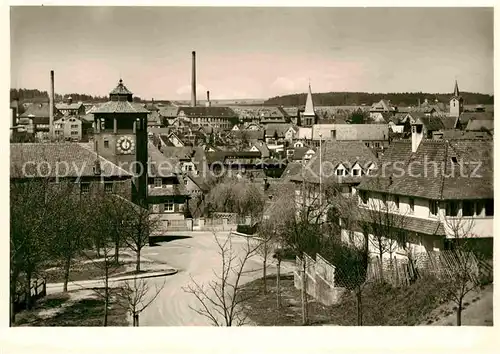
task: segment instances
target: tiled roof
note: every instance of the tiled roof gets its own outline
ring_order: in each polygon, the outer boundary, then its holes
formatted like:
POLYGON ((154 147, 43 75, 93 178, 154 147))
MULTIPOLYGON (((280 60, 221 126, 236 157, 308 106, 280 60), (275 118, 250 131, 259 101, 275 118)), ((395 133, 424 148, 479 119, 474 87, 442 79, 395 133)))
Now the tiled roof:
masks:
POLYGON ((148 188, 148 196, 185 196, 189 194, 186 189, 184 185, 181 183, 177 183, 175 184, 171 184, 164 188, 148 188))
POLYGON ((238 116, 231 108, 227 107, 205 107, 201 106, 189 107, 180 107, 178 112, 184 112, 185 116, 190 118, 201 117, 224 117, 233 118, 238 116))
POLYGON ((363 176, 344 176, 339 179, 335 174, 335 170, 341 163, 345 168, 350 169, 357 164, 364 170, 372 164, 376 166, 378 161, 376 157, 370 149, 361 141, 326 141, 322 148, 321 155, 318 150, 311 159, 304 171, 304 176, 295 177, 294 180, 300 181, 303 178, 310 182, 319 183, 320 167, 320 154, 323 167, 322 172, 325 179, 330 178, 344 183, 359 182, 363 176))
POLYGON ((445 127, 442 121, 439 117, 427 116, 422 116, 417 119, 417 122, 421 122, 427 129, 429 131, 436 131, 445 129, 445 127))
POLYGON ((142 104, 138 103, 131 102, 125 101, 109 101, 100 105, 93 109, 91 113, 147 113, 151 113, 145 108, 144 108, 142 104))
POLYGON ((208 185, 205 183, 204 179, 200 175, 196 175, 192 173, 188 173, 185 175, 192 180, 202 191, 208 191, 209 189, 208 185))
POLYGON ((173 175, 180 172, 180 164, 178 159, 174 158, 168 158, 163 154, 150 142, 148 144, 148 152, 149 170, 152 176, 156 175, 165 177, 173 175))
POLYGON ((268 137, 273 137, 276 133, 279 138, 284 137, 286 132, 291 128, 294 128, 295 131, 299 130, 297 128, 290 124, 267 124, 265 128, 265 136, 268 137))
POLYGON ((281 180, 285 181, 289 181, 295 176, 299 176, 299 178, 303 167, 302 163, 300 161, 298 162, 294 161, 290 163, 289 163, 283 172, 281 176, 281 180))
MULTIPOLYGON (((49 117, 49 107, 50 109, 49 103, 33 103, 26 109, 24 113, 20 115, 20 118, 32 118, 49 117)), ((55 107, 54 112, 54 117, 62 115, 55 107)))
POLYGON ((493 120, 494 116, 493 112, 464 112, 460 115, 459 119, 460 123, 462 126, 466 126, 468 124, 469 120, 475 119, 480 120, 493 120))
POLYGON ((483 129, 490 130, 488 131, 494 130, 494 121, 492 120, 486 120, 470 119, 468 123, 466 129, 468 131, 479 131, 483 129))
POLYGON ((461 199, 485 199, 493 197, 493 142, 489 140, 423 140, 419 146, 416 153, 411 153, 411 141, 396 141, 385 152, 379 163, 379 167, 386 164, 385 174, 379 169, 379 177, 366 177, 358 187, 361 190, 369 190, 436 200, 461 199), (479 163, 479 169, 474 170, 479 163), (398 170, 394 169, 398 165, 398 170))
POLYGON ((182 160, 189 160, 194 153, 194 148, 191 146, 176 147, 174 146, 166 146, 162 148, 162 150, 163 155, 167 158, 174 158, 182 160))
POLYGON ((169 118, 177 117, 178 113, 178 112, 180 108, 178 107, 168 106, 170 107, 162 107, 159 111, 160 116, 169 118))
POLYGON ((448 139, 448 140, 452 139, 456 140, 457 139, 464 139, 468 140, 481 139, 492 139, 492 137, 489 132, 479 131, 466 131, 455 129, 451 129, 453 130, 446 130, 442 131, 442 139, 448 139))
POLYGON ((253 147, 254 146, 260 151, 262 158, 266 158, 270 156, 270 152, 267 146, 267 144, 262 141, 258 140, 257 140, 252 143, 253 147))
MULTIPOLYGON (((399 216, 394 219, 394 226, 398 226, 400 228, 414 232, 430 235, 437 235, 442 236, 446 235, 444 227, 442 222, 435 220, 422 219, 404 215, 402 215, 399 220, 399 216)), ((372 213, 380 213, 377 211, 370 211, 364 208, 359 208, 359 212, 358 216, 360 221, 368 223, 373 222, 383 222, 384 218, 372 213)), ((388 220, 392 220, 389 217, 388 220)))
MULTIPOLYGON (((30 177, 29 175, 38 175, 37 166, 39 167, 41 174, 47 177, 56 177, 57 172, 55 167, 59 165, 59 177, 95 176, 94 171, 95 162, 98 157, 96 153, 78 144, 72 143, 23 143, 23 144, 10 144, 10 172, 11 178, 22 178, 23 176, 30 177), (25 174, 21 171, 24 165, 26 168, 25 174)), ((105 159, 99 156, 100 164, 103 176, 114 176, 131 177, 131 174, 105 159)))
POLYGON ((264 138, 264 130, 252 130, 242 129, 244 130, 231 131, 230 133, 233 137, 238 138, 242 138, 244 135, 247 139, 252 140, 259 140, 264 138))
POLYGON ((120 79, 118 84, 116 88, 113 89, 110 93, 110 95, 132 95, 132 92, 128 90, 124 84, 123 83, 122 79, 120 79))
POLYGON ((315 151, 314 149, 307 147, 296 147, 298 148, 294 148, 294 151, 292 159, 295 160, 302 160, 307 152, 310 150, 315 151))
POLYGON ((389 128, 387 124, 335 124, 336 135, 336 139, 341 141, 356 140, 368 141, 375 140, 388 140, 389 134, 389 128))
POLYGON ((73 103, 69 104, 65 103, 59 103, 55 105, 57 109, 64 110, 76 110, 80 109, 81 106, 83 106, 83 103, 79 102, 80 103, 73 103))

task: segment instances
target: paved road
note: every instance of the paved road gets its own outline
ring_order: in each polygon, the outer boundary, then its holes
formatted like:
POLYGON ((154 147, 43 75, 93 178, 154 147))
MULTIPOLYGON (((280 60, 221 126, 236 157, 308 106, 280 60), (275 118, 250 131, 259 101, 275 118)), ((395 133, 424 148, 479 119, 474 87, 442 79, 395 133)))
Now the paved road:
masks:
MULTIPOLYGON (((191 276, 199 283, 207 283, 215 277, 213 272, 221 269, 221 258, 213 234, 209 232, 195 232, 191 238, 180 239, 168 242, 161 243, 157 246, 146 248, 143 253, 147 258, 168 263, 168 265, 178 269, 178 273, 163 279, 159 278, 152 278, 149 282, 152 289, 157 285, 165 284, 158 297, 140 316, 141 326, 182 326, 189 325, 202 326, 211 325, 209 320, 191 310, 189 306, 198 307, 199 303, 193 295, 185 292, 182 288, 192 284, 191 276)), ((247 262, 247 271, 242 282, 246 282, 261 276, 262 260, 257 256, 247 262)), ((246 244, 246 238, 232 235, 231 238, 234 249, 241 251, 246 244)), ((228 237, 228 232, 221 232, 216 235, 222 240, 228 237)), ((267 272, 272 274, 274 267, 267 272)))

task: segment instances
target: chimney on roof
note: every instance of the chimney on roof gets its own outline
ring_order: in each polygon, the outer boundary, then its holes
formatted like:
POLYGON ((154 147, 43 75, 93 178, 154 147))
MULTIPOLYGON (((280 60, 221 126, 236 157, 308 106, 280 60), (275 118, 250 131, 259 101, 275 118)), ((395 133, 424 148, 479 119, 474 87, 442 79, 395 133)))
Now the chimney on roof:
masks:
POLYGON ((54 129, 53 125, 54 121, 54 101, 55 97, 54 92, 54 72, 52 69, 50 72, 50 83, 49 104, 49 135, 52 139, 54 135, 54 129))
POLYGON ((194 107, 196 106, 196 52, 194 51, 192 51, 192 75, 191 90, 192 88, 191 95, 191 106, 194 107))
POLYGON ((206 92, 207 96, 207 100, 206 105, 207 107, 211 107, 210 96, 210 91, 208 91, 206 92))
POLYGON ((72 103, 72 97, 68 97, 67 100, 67 102, 70 106, 72 103))

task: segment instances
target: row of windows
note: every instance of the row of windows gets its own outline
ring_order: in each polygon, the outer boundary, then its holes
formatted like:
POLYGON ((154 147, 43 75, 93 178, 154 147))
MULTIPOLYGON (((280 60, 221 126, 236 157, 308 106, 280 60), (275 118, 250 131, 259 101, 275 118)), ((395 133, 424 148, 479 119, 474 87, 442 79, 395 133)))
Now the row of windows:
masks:
POLYGON ((151 206, 152 210, 152 212, 156 213, 160 213, 173 212, 174 210, 174 205, 173 201, 167 201, 167 202, 160 204, 155 204, 151 206))
MULTIPOLYGON (((80 193, 83 194, 88 194, 90 191, 90 183, 86 182, 82 182, 81 184, 80 182, 80 193)), ((104 189, 105 193, 113 193, 114 191, 114 183, 112 182, 105 182, 104 185, 104 189)))

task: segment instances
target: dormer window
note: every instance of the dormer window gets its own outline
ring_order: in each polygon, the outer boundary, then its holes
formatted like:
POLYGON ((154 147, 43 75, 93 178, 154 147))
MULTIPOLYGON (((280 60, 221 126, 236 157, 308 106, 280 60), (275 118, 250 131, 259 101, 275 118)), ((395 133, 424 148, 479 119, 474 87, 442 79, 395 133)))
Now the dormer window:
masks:
POLYGON ((452 163, 454 164, 458 164, 458 160, 456 156, 452 156, 451 159, 452 163))
POLYGON ((157 188, 161 188, 162 186, 162 178, 154 178, 154 187, 157 188))

